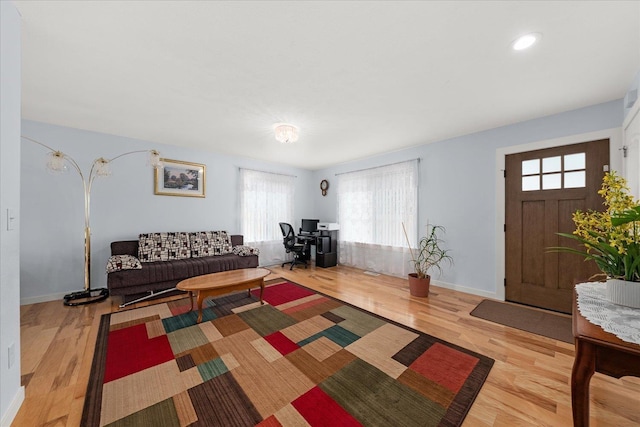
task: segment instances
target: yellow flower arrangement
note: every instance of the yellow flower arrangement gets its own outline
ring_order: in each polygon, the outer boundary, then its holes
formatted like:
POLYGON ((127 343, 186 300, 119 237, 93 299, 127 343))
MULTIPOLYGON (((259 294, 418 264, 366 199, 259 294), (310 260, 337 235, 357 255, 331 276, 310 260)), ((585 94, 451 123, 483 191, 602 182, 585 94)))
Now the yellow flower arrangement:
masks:
POLYGON ((560 233, 558 234, 581 242, 587 248, 584 252, 570 248, 562 247, 552 248, 552 250, 574 253, 583 256, 587 259, 593 259, 601 270, 609 277, 631 281, 640 281, 640 203, 631 196, 625 179, 619 176, 614 171, 604 175, 602 187, 598 192, 604 199, 604 205, 607 209, 603 212, 591 211, 583 212, 578 210, 572 216, 577 229, 572 234, 560 233))

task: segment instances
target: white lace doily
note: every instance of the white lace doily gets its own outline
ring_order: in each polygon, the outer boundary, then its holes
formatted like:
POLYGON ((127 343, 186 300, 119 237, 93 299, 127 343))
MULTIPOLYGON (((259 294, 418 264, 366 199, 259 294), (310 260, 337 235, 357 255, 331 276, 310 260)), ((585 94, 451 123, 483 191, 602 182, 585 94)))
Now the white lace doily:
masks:
POLYGON ((640 344, 640 309, 631 308, 615 304, 606 299, 606 284, 601 282, 590 282, 576 285, 576 290, 578 297, 577 301, 579 312, 590 322, 600 326, 605 331, 613 334, 622 340, 631 343, 640 344))

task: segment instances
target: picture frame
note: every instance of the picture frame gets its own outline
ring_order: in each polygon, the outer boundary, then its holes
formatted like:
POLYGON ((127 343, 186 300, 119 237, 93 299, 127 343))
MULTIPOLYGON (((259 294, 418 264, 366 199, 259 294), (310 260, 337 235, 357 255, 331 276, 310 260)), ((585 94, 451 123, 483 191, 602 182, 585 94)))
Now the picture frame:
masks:
POLYGON ((161 158, 162 167, 155 170, 154 189, 154 194, 158 195, 205 198, 206 168, 204 164, 161 158))

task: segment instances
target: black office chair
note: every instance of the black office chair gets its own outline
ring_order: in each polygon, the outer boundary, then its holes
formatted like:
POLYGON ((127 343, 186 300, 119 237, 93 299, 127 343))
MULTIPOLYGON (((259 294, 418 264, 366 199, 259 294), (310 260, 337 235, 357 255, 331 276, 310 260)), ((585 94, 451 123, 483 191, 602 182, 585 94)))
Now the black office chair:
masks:
POLYGON ((283 244, 286 250, 286 253, 293 253, 293 261, 283 263, 282 267, 287 264, 291 264, 290 270, 292 270, 295 265, 300 264, 305 266, 306 269, 307 263, 302 258, 306 250, 306 246, 302 244, 297 243, 297 239, 294 233, 293 227, 289 224, 280 222, 279 225, 281 229, 283 236, 283 244))

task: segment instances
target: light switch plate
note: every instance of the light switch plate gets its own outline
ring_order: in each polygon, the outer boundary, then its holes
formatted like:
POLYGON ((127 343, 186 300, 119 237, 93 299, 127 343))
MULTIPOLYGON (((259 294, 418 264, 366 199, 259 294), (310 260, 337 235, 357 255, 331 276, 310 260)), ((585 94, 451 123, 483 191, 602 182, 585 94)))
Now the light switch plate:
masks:
POLYGON ((11 343, 8 347, 8 369, 11 369, 13 366, 15 362, 15 347, 14 343, 11 343))
POLYGON ((16 227, 17 219, 16 214, 14 209, 7 209, 7 230, 14 230, 16 227))

